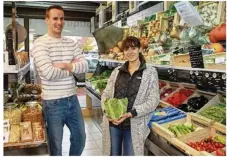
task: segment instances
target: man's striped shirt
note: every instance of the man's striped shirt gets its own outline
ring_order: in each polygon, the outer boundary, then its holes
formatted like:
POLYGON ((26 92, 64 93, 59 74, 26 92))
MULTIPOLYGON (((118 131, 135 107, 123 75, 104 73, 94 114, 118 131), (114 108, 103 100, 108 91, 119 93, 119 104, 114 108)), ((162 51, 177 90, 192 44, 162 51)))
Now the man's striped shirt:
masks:
POLYGON ((88 69, 88 65, 87 61, 81 52, 81 49, 78 43, 68 38, 63 37, 61 38, 53 38, 46 34, 46 35, 38 38, 35 42, 32 50, 32 54, 36 68, 41 80, 42 90, 42 98, 45 100, 57 99, 71 96, 75 94, 75 81, 72 73, 68 72, 70 71, 60 69, 53 66, 53 63, 63 62, 66 63, 71 63, 76 58, 77 62, 73 64, 73 72, 78 74, 79 73, 85 73, 88 69))

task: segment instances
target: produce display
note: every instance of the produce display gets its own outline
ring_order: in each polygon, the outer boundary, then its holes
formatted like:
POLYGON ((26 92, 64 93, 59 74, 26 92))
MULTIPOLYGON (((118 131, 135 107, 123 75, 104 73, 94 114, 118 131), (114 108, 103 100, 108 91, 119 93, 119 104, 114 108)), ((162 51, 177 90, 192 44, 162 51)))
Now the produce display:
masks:
POLYGON ((18 104, 13 103, 10 103, 6 104, 4 111, 4 120, 10 119, 9 120, 10 124, 17 124, 19 125, 21 121, 22 114, 20 110, 20 109, 17 108, 18 104))
POLYGON ((105 88, 107 84, 108 79, 110 76, 112 71, 111 70, 107 70, 105 71, 101 74, 102 75, 92 77, 89 79, 87 80, 90 82, 91 86, 97 93, 101 95, 102 92, 105 88))
POLYGON ((209 2, 211 3, 204 4, 201 6, 199 12, 202 19, 203 19, 204 25, 209 26, 213 26, 218 24, 217 20, 218 4, 217 2, 209 2))
POLYGON ((20 125, 11 125, 10 130, 9 138, 9 142, 19 142, 20 140, 20 125))
POLYGON ((21 141, 31 141, 33 139, 32 132, 31 122, 22 122, 20 123, 21 135, 21 141))
POLYGON ((217 142, 223 143, 221 144, 226 144, 226 140, 223 136, 217 135, 214 137, 214 140, 217 142))
POLYGON ((212 120, 215 120, 213 121, 219 122, 225 125, 226 121, 226 105, 224 104, 219 104, 217 105, 208 107, 199 113, 201 115, 212 120))
POLYGON ((21 90, 20 92, 26 94, 41 94, 41 86, 37 84, 26 84, 21 90))
POLYGON ((173 106, 177 107, 184 102, 187 98, 193 94, 193 91, 188 89, 179 89, 181 90, 175 93, 170 97, 169 96, 166 102, 173 105, 173 106))
POLYGON ((166 84, 165 82, 161 81, 159 81, 159 89, 163 88, 166 84))
POLYGON ((171 87, 164 89, 160 95, 160 99, 164 99, 168 97, 171 93, 175 91, 177 89, 174 89, 171 87))
POLYGON ((108 116, 112 119, 119 119, 121 115, 125 114, 127 110, 128 100, 127 98, 120 99, 113 98, 105 100, 104 105, 105 112, 107 116, 108 116))
POLYGON ((188 104, 182 104, 177 107, 183 111, 188 112, 196 112, 204 106, 208 101, 208 99, 202 95, 202 96, 190 98, 187 103, 188 104))
POLYGON ((180 124, 172 125, 169 127, 167 128, 172 132, 178 137, 180 137, 192 132, 197 131, 203 128, 198 127, 195 127, 193 124, 187 123, 183 124, 180 124))
POLYGON ((35 122, 33 123, 32 124, 32 130, 34 141, 39 141, 44 139, 44 131, 41 123, 39 122, 35 122))
POLYGON ((34 122, 38 122, 43 123, 43 121, 42 110, 41 110, 37 107, 29 107, 22 113, 22 118, 24 123, 25 122, 29 121, 33 123, 34 122))
POLYGON ((168 16, 168 28, 166 30, 168 33, 169 35, 172 30, 173 26, 174 22, 173 24, 174 16, 170 16, 169 18, 168 16))
POLYGON ((15 97, 7 100, 11 102, 12 103, 5 103, 4 108, 4 133, 3 137, 4 141, 4 146, 9 147, 17 145, 19 143, 25 143, 25 145, 34 141, 38 141, 42 142, 45 138, 44 129, 44 123, 42 113, 42 107, 40 103, 36 101, 30 101, 33 100, 38 100, 42 97, 39 95, 41 92, 41 88, 39 85, 27 84, 21 86, 21 85, 17 84, 13 84, 12 86, 13 88, 13 92, 17 91, 18 94, 14 95, 15 97))
POLYGON ((209 34, 209 38, 212 43, 218 43, 216 42, 226 40, 226 25, 224 22, 223 24, 219 24, 221 25, 214 27, 216 28, 213 28, 209 34))
POLYGON ((198 151, 206 151, 210 153, 215 152, 216 150, 216 155, 222 155, 218 153, 220 153, 220 149, 225 147, 225 144, 219 143, 221 142, 217 142, 212 138, 214 137, 210 137, 205 139, 204 139, 198 142, 192 142, 188 143, 189 146, 197 150, 198 151))
POLYGON ((186 116, 187 115, 178 109, 170 106, 168 107, 162 108, 158 108, 154 111, 151 114, 151 118, 148 124, 148 127, 151 128, 152 128, 152 124, 155 123, 161 124, 170 122, 176 120, 186 117, 186 116))
POLYGON ((149 28, 150 32, 149 30, 149 35, 147 36, 152 37, 154 37, 158 35, 160 35, 160 20, 153 20, 153 21, 149 23, 149 28))

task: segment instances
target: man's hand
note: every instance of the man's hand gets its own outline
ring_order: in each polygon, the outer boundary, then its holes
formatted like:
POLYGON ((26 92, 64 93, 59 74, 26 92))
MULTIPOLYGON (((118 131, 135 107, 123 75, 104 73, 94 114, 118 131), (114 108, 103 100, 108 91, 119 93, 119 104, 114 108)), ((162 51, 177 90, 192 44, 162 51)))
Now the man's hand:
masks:
POLYGON ((59 62, 61 63, 53 63, 53 65, 55 68, 64 69, 65 69, 66 66, 65 63, 59 62))
POLYGON ((71 63, 75 63, 80 61, 80 59, 75 58, 74 61, 73 59, 71 63))
POLYGON ((72 72, 72 70, 73 68, 71 63, 64 63, 60 62, 62 63, 53 63, 53 66, 60 69, 67 70, 71 72, 72 72))
POLYGON ((114 124, 117 125, 122 124, 120 123, 124 122, 125 119, 132 117, 132 114, 129 112, 121 116, 119 120, 114 121, 114 124))

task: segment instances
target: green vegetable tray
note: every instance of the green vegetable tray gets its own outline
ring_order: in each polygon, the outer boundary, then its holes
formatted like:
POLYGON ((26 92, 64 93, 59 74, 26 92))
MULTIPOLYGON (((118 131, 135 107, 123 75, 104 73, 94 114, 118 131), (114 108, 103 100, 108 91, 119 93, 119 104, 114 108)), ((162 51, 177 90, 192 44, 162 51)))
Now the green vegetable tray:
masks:
POLYGON ((225 122, 226 116, 226 101, 224 97, 222 95, 218 94, 216 96, 212 98, 209 102, 200 109, 197 113, 205 117, 215 121, 218 122, 225 122))
MULTIPOLYGON (((187 113, 187 117, 183 118, 173 121, 172 121, 168 123, 161 124, 155 123, 152 124, 152 129, 155 133, 164 138, 168 141, 171 142, 172 138, 177 138, 177 136, 172 132, 168 129, 170 127, 177 124, 186 124, 184 123, 193 124, 196 128, 199 127, 204 128, 209 127, 214 123, 213 121, 199 115, 194 113, 187 113)), ((193 133, 191 133, 186 134, 189 135, 193 133)), ((199 131, 194 131, 197 132, 199 131)), ((184 136, 186 135, 181 135, 184 136)))

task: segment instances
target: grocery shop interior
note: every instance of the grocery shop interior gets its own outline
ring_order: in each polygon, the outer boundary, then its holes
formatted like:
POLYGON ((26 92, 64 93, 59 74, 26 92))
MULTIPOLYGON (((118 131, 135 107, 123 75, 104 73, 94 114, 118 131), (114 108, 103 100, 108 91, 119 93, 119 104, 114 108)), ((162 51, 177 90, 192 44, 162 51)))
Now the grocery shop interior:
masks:
MULTIPOLYGON (((59 87, 64 91, 64 78, 61 83, 47 80, 41 72, 34 50, 39 39, 44 38, 51 27, 50 19, 51 9, 48 18, 46 11, 48 7, 55 5, 61 6, 64 10, 64 26, 60 32, 62 36, 79 45, 81 54, 87 61, 87 72, 77 72, 81 64, 70 60, 72 67, 77 69, 74 73, 60 69, 68 74, 68 78, 73 78, 73 88, 78 99, 83 118, 86 137, 84 147, 80 155, 85 156, 96 156, 111 155, 106 152, 106 140, 104 120, 107 116, 112 119, 120 119, 122 115, 128 115, 134 155, 155 156, 226 156, 226 1, 61 1, 4 1, 3 42, 4 103, 3 136, 3 156, 48 156, 53 155, 50 143, 51 139, 50 126, 44 117, 44 107, 48 109, 49 115, 52 108, 48 108, 48 103, 44 103, 48 94, 59 87), (146 71, 153 69, 157 72, 158 79, 157 84, 158 102, 156 106, 153 96, 144 97, 144 103, 138 104, 140 89, 126 81, 124 85, 120 83, 112 84, 113 79, 112 71, 118 67, 127 67, 128 60, 125 54, 125 39, 131 36, 136 37, 140 43, 138 50, 147 64, 140 78, 136 72, 137 80, 141 79, 141 86, 145 84, 143 77, 146 71), (139 90, 138 95, 134 98, 130 112, 126 113, 129 109, 127 105, 131 101, 130 90, 125 91, 128 99, 124 101, 113 96, 101 101, 111 88, 139 90), (141 147, 135 144, 142 134, 141 147), (140 110, 147 109, 146 114, 141 116, 140 110), (143 125, 133 124, 140 120, 143 125), (142 106, 150 103, 154 103, 149 106, 142 106), (147 129, 150 133, 145 137, 147 129), (132 128, 137 125, 138 129, 132 128)), ((66 156, 72 155, 70 144, 72 134, 66 124, 63 128, 61 155, 66 156)), ((47 56, 52 63, 52 48, 48 47, 47 51, 40 53, 47 56)), ((113 153, 113 140, 111 131, 111 153, 113 153)), ((107 124, 114 125, 118 121, 109 121, 107 124)), ((146 94, 153 90, 149 84, 146 94)), ((68 55, 61 54, 60 62, 68 55)), ((145 78, 151 81, 155 72, 149 77, 145 78)), ((119 155, 124 155, 124 147, 123 152, 119 155)), ((129 79, 133 79, 133 74, 129 79)))

